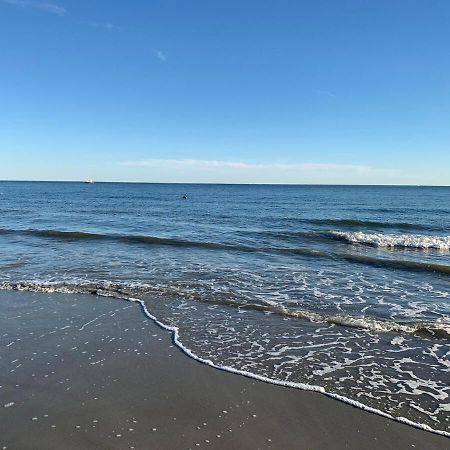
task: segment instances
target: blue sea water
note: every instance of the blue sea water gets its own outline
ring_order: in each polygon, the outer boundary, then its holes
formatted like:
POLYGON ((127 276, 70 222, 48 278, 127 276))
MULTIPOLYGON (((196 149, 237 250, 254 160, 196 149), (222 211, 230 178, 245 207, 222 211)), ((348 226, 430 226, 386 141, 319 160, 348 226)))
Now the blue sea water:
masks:
POLYGON ((81 292, 143 300, 149 312, 162 323, 177 329, 179 344, 197 358, 215 365, 282 384, 320 390, 364 407, 444 433, 449 431, 450 399, 450 187, 306 186, 84 183, 0 182, 0 288, 73 293, 81 292))

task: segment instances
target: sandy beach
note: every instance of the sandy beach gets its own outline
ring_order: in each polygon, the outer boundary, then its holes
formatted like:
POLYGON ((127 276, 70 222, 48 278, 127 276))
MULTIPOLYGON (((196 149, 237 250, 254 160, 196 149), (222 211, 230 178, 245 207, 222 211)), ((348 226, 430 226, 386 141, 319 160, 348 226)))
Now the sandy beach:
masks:
POLYGON ((1 318, 0 372, 1 376, 0 443, 2 449, 186 449, 203 448, 226 449, 342 449, 346 448, 389 449, 446 449, 450 445, 447 438, 423 431, 368 413, 318 394, 275 386, 208 367, 189 358, 173 345, 170 333, 158 327, 142 313, 139 305, 119 300, 90 296, 13 292, 3 291, 0 296, 1 318))

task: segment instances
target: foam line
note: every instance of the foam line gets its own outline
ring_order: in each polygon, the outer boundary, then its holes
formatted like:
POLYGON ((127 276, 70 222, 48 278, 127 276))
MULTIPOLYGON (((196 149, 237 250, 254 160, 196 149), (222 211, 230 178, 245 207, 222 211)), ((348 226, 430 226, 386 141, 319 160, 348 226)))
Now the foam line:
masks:
MULTIPOLYGON (((320 393, 337 400, 374 414, 423 430, 444 436, 450 438, 450 432, 434 429, 426 424, 414 422, 404 417, 395 417, 390 414, 363 404, 355 400, 333 393, 327 392, 324 387, 315 385, 273 379, 246 371, 237 369, 233 367, 219 365, 208 359, 205 359, 198 356, 181 342, 179 331, 178 327, 165 324, 150 312, 143 300, 129 296, 123 293, 106 291, 95 291, 77 292, 81 294, 89 294, 104 297, 111 297, 139 304, 144 314, 160 327, 172 333, 172 338, 175 345, 185 354, 191 358, 201 363, 216 369, 258 380, 275 385, 320 393)), ((62 293, 77 293, 68 289, 64 292, 58 291, 62 293)), ((7 289, 4 284, 0 288, 7 289)), ((11 285, 8 289, 14 289, 11 285)), ((18 287, 17 290, 22 290, 18 287)))
MULTIPOLYGON (((367 316, 355 316, 340 314, 329 315, 312 311, 296 309, 290 309, 285 307, 274 305, 251 303, 243 303, 233 300, 222 300, 216 299, 215 304, 241 309, 257 311, 305 320, 315 323, 329 323, 341 326, 363 329, 378 332, 391 332, 422 335, 432 338, 441 338, 446 339, 450 338, 450 324, 443 322, 398 322, 379 319, 367 316)), ((0 282, 0 289, 11 290, 39 292, 75 293, 123 298, 127 298, 134 294, 128 291, 137 286, 109 285, 96 283, 74 284, 52 282, 48 283, 31 283, 27 282, 19 283, 0 282)), ((172 289, 158 289, 152 290, 146 285, 147 290, 156 295, 187 296, 193 300, 200 302, 206 302, 201 296, 172 289)), ((83 328, 98 319, 94 319, 83 326, 83 328)))
POLYGON ((178 327, 167 325, 160 321, 157 317, 150 313, 144 301, 139 299, 130 297, 123 300, 135 302, 140 305, 145 315, 155 322, 159 326, 164 329, 171 332, 174 344, 185 354, 195 360, 210 367, 261 381, 275 385, 320 393, 332 398, 351 405, 358 408, 410 426, 444 436, 450 437, 450 433, 442 430, 436 430, 425 424, 415 422, 403 417, 396 417, 377 409, 365 405, 359 402, 340 395, 328 392, 322 386, 312 385, 302 383, 277 380, 266 377, 246 371, 241 370, 228 366, 221 366, 208 359, 203 359, 195 354, 181 342, 178 327))

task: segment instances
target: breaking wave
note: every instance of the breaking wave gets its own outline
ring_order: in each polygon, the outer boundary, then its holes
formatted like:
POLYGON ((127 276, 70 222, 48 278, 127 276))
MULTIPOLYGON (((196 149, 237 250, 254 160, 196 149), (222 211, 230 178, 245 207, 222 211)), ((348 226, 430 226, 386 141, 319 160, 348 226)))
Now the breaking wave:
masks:
POLYGON ((438 236, 412 235, 404 234, 400 235, 377 233, 351 232, 332 231, 328 234, 336 239, 342 240, 354 244, 362 244, 380 247, 395 247, 421 249, 435 249, 445 251, 450 251, 450 236, 438 236))

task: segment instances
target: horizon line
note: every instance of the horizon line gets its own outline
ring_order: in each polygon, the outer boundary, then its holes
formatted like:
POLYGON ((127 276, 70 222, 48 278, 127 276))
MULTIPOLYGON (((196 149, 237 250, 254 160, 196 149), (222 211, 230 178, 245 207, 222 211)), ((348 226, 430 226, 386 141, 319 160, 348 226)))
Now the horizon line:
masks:
MULTIPOLYGON (((93 183, 94 184, 111 184, 115 183, 122 184, 158 184, 209 185, 225 185, 248 186, 323 186, 368 187, 450 187, 450 184, 401 184, 380 183, 364 184, 324 183, 260 183, 212 182, 179 182, 173 181, 169 182, 147 181, 122 181, 100 180, 93 183)), ((0 183, 5 182, 29 183, 33 182, 38 183, 78 183, 82 184, 86 182, 85 180, 62 180, 42 179, 38 180, 4 179, 0 179, 0 183)))

